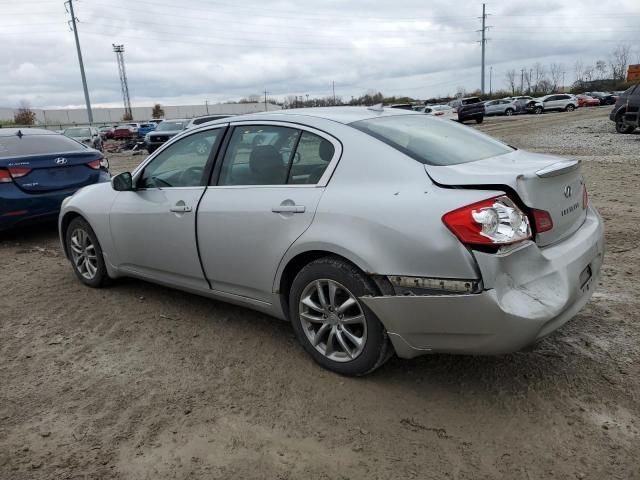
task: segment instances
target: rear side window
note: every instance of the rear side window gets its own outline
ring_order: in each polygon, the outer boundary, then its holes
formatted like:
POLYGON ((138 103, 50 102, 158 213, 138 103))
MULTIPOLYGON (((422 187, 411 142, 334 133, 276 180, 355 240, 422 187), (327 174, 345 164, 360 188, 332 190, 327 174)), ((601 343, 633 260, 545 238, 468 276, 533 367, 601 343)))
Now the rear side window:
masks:
POLYGON ((402 152, 423 164, 444 166, 471 162, 512 152, 512 148, 490 137, 475 130, 452 121, 447 121, 423 115, 399 115, 374 118, 351 123, 352 127, 362 131, 402 152))
POLYGON ((317 135, 305 131, 302 134, 294 156, 287 182, 289 184, 314 184, 318 183, 328 166, 335 153, 335 149, 331 142, 317 135))
POLYGON ((74 140, 62 135, 45 134, 39 135, 32 135, 26 134, 21 137, 16 135, 6 136, 0 136, 0 158, 17 156, 80 151, 86 150, 86 147, 74 140))

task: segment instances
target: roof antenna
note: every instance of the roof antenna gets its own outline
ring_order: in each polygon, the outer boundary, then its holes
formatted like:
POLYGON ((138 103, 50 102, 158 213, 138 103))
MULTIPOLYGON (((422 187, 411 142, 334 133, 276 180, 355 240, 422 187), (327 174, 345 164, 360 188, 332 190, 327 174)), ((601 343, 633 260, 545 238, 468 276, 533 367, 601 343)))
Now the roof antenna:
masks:
POLYGON ((377 112, 384 112, 383 103, 379 103, 379 104, 374 105, 367 108, 369 110, 377 112))
POLYGON ((15 134, 20 138, 24 137, 23 136, 23 132, 22 134, 21 130, 17 130, 19 131, 15 134))

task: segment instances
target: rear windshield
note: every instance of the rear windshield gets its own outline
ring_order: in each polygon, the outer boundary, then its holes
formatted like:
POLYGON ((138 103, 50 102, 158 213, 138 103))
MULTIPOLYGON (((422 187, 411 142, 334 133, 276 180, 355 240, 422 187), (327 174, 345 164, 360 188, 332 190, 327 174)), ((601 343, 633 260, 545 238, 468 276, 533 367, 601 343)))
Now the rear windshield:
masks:
POLYGON ((512 152, 512 148, 496 140, 469 127, 461 125, 455 122, 422 115, 399 115, 362 120, 350 125, 380 140, 422 163, 430 165, 451 165, 471 162, 512 152))
POLYGON ((21 138, 16 135, 6 136, 0 136, 0 157, 7 157, 53 153, 69 152, 86 150, 86 147, 74 140, 62 135, 50 135, 44 134, 42 135, 23 135, 21 138))
POLYGON ((72 137, 90 137, 91 133, 90 129, 86 128, 71 128, 64 131, 64 135, 72 137))

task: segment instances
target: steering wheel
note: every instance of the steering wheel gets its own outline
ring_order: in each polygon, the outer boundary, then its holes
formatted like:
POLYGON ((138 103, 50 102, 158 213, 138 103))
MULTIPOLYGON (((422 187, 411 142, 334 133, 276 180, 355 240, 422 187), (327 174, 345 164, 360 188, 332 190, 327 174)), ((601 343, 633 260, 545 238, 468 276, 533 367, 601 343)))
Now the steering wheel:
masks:
POLYGON ((204 167, 198 166, 193 166, 184 170, 180 175, 180 182, 179 182, 181 186, 196 186, 200 184, 204 170, 204 167))

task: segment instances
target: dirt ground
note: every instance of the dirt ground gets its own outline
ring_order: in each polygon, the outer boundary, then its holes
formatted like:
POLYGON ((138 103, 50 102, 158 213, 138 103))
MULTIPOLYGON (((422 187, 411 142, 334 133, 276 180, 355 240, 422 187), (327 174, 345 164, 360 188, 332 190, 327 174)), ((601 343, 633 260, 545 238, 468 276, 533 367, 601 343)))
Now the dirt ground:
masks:
MULTIPOLYGON (((120 281, 108 289, 83 288, 60 252, 54 224, 29 228, 0 236, 0 479, 200 479, 524 479, 640 479, 640 332, 639 313, 640 135, 617 135, 607 117, 609 107, 540 116, 487 119, 481 129, 515 146, 583 159, 591 200, 605 218, 607 250, 602 281, 591 303, 572 321, 529 351, 498 357, 432 355, 409 361, 393 359, 373 375, 359 379, 343 378, 316 367, 299 346, 289 325, 251 311, 135 280, 120 281)), ((129 169, 144 156, 110 155, 113 172, 129 169)))

